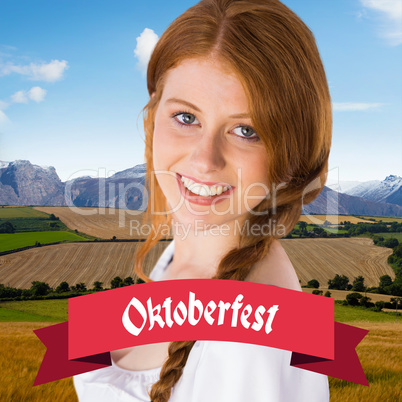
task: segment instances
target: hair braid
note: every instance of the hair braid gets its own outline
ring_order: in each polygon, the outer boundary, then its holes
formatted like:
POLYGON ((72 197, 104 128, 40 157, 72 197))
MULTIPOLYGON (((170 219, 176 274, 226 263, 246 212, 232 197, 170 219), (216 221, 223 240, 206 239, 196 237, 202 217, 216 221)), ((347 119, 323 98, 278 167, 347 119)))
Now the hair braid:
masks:
POLYGON ((149 394, 152 402, 167 402, 170 397, 172 388, 180 378, 184 367, 187 361, 190 352, 195 342, 196 341, 178 341, 170 343, 168 353, 168 358, 161 369, 160 378, 152 387, 149 394))
MULTIPOLYGON (((217 273, 212 279, 245 280, 253 265, 265 256, 274 238, 273 236, 242 236, 240 243, 249 243, 229 251, 222 259, 217 269, 217 273), (249 238, 248 242, 244 239, 249 238)), ((153 385, 149 394, 152 402, 167 402, 170 397, 172 388, 180 378, 187 360, 195 341, 179 341, 170 343, 168 357, 162 368, 159 380, 153 385)))

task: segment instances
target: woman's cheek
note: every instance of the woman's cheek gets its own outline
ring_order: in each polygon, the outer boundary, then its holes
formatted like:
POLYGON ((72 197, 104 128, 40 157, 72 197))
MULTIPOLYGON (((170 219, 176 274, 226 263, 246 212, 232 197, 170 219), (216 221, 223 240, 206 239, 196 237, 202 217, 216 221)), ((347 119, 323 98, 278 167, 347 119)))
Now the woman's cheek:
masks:
POLYGON ((153 144, 153 148, 154 170, 168 170, 169 166, 168 161, 171 154, 170 149, 170 142, 167 135, 163 131, 159 129, 155 129, 154 133, 153 144))

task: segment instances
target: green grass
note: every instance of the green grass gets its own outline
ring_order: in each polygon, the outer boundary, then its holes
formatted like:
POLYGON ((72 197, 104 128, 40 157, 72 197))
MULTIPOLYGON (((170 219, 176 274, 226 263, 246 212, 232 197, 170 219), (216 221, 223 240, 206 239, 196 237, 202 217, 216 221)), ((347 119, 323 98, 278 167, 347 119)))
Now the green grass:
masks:
POLYGON ((0 225, 6 222, 10 222, 14 227, 16 232, 24 232, 64 230, 69 232, 69 230, 65 224, 59 220, 50 220, 50 215, 46 213, 36 210, 31 207, 7 207, 3 208, 0 208, 0 225), (51 223, 54 223, 58 226, 54 228, 49 227, 51 223))
POLYGON ((65 224, 59 220, 51 220, 47 218, 24 218, 18 217, 20 218, 10 218, 8 219, 0 218, 0 225, 5 222, 10 222, 14 227, 16 232, 23 232, 46 231, 52 231, 69 230, 65 224), (51 223, 54 223, 58 226, 54 228, 49 227, 51 223))
POLYGON ((68 317, 68 299, 55 299, 53 300, 38 300, 16 301, 0 302, 0 322, 60 322, 67 321, 68 317))
POLYGON ((3 207, 5 208, 0 208, 0 219, 19 218, 43 218, 47 219, 49 218, 49 214, 36 210, 31 207, 3 207))
MULTIPOLYGON (((379 322, 395 322, 395 313, 376 312, 360 307, 345 306, 341 305, 335 303, 335 321, 343 323, 347 323, 356 321, 379 322)), ((398 322, 402 322, 402 318, 400 315, 396 318, 398 322)))
POLYGON ((83 237, 77 235, 73 233, 62 231, 42 231, 40 232, 30 232, 22 233, 4 234, 0 234, 0 252, 7 251, 28 246, 32 246, 35 245, 36 240, 41 244, 62 241, 77 241, 88 240, 83 237))
POLYGON ((60 320, 55 320, 55 318, 47 316, 42 316, 37 314, 33 314, 21 311, 11 310, 0 307, 0 322, 57 322, 60 320))
POLYGON ((385 238, 383 239, 390 238, 396 238, 399 242, 400 244, 402 241, 402 232, 395 233, 391 232, 383 232, 379 233, 375 233, 376 236, 381 236, 385 238))

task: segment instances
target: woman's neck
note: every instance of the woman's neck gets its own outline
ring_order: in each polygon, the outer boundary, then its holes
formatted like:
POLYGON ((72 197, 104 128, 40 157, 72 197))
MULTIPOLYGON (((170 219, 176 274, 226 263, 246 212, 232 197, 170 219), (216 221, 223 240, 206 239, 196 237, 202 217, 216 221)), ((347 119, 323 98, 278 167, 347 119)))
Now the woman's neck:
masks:
POLYGON ((239 245, 239 233, 236 233, 235 224, 226 224, 211 231, 203 231, 193 227, 189 230, 185 230, 173 221, 172 227, 175 244, 174 258, 169 267, 169 277, 178 279, 201 278, 210 278, 214 276, 221 260, 229 251, 239 245))

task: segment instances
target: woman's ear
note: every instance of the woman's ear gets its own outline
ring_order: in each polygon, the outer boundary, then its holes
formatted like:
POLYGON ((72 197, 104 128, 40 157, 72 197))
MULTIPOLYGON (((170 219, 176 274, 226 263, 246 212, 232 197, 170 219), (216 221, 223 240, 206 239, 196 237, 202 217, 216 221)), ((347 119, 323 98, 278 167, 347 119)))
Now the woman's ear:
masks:
POLYGON ((154 98, 156 96, 156 92, 155 91, 151 94, 151 98, 154 98))

